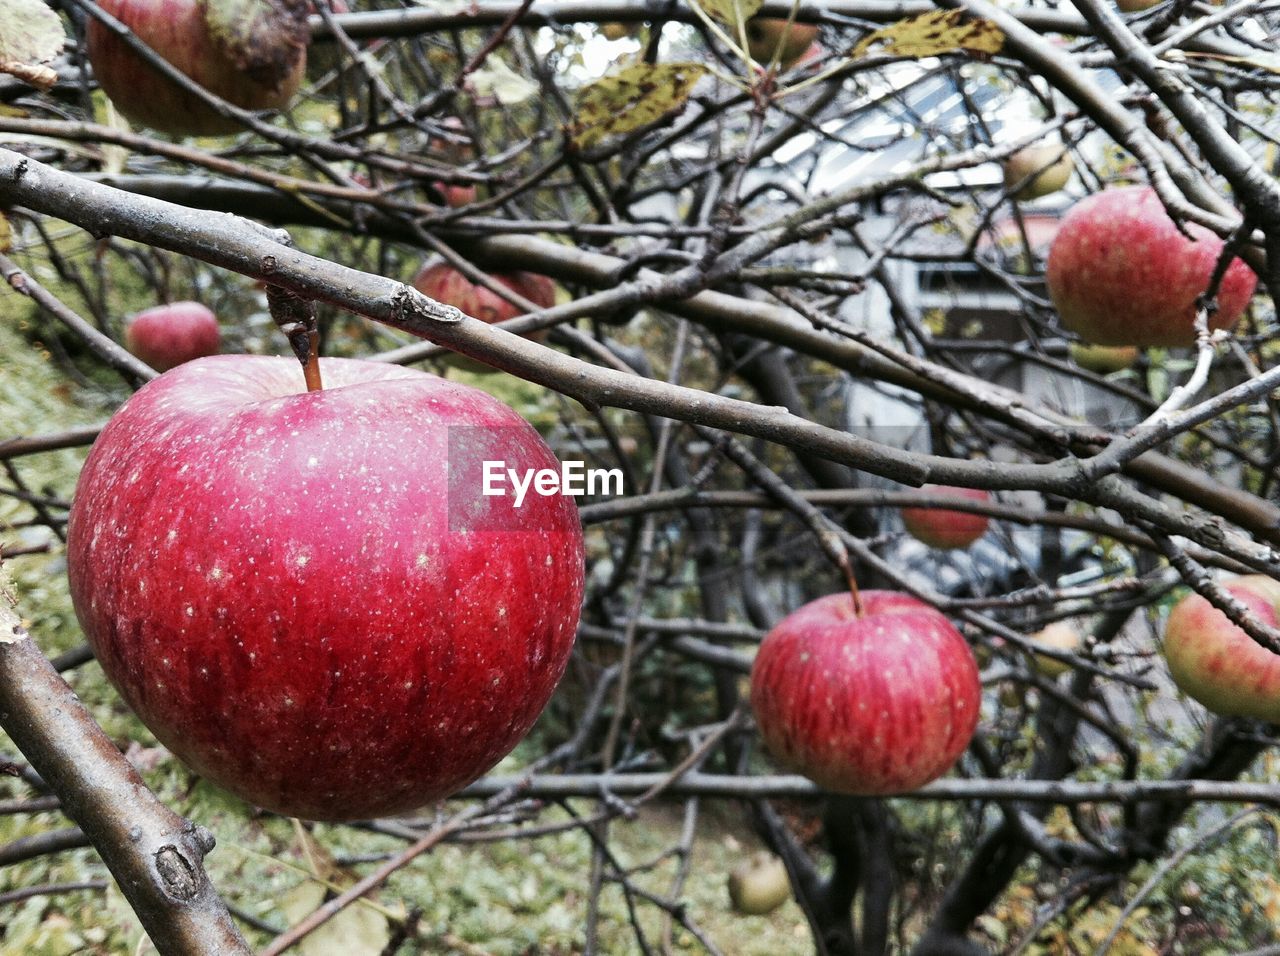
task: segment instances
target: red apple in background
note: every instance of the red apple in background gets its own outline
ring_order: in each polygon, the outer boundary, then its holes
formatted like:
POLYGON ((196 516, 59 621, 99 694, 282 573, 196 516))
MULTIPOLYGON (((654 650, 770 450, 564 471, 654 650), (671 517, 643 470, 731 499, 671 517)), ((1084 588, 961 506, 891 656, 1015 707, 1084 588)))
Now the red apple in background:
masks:
POLYGON ((786 18, 774 18, 752 17, 745 25, 748 52, 753 60, 763 64, 769 63, 778 51, 779 66, 785 70, 804 56, 817 36, 820 29, 815 24, 793 23, 789 27, 786 18))
MULTIPOLYGON (((305 73, 307 31, 305 19, 279 0, 259 0, 247 6, 232 7, 222 0, 101 0, 99 6, 128 26, 139 39, 197 83, 230 103, 248 110, 283 109, 289 104, 305 73), (218 26, 221 18, 230 17, 239 28, 247 15, 255 18, 246 35, 231 38, 231 28, 218 26)), ((141 60, 122 39, 97 20, 90 17, 87 29, 87 51, 96 79, 120 113, 132 122, 174 135, 215 135, 240 131, 241 124, 223 118, 195 96, 177 86, 141 60)))
MULTIPOLYGON (((904 507, 901 513, 906 530, 915 538, 932 547, 942 549, 954 549, 967 548, 984 534, 990 522, 986 515, 945 509, 918 507, 904 507)), ((949 486, 927 485, 920 489, 921 493, 948 496, 979 501, 990 501, 989 493, 982 490, 949 486)))
POLYGON ((731 906, 736 912, 746 915, 766 915, 781 906, 791 895, 790 879, 782 859, 771 853, 761 851, 734 867, 729 875, 727 883, 731 906))
MULTIPOLYGON (((1261 646, 1203 597, 1193 593, 1182 599, 1169 614, 1164 637, 1164 651, 1172 678, 1182 691, 1215 714, 1259 718, 1274 722, 1280 721, 1280 656, 1261 646)), ((1229 594, 1244 603, 1259 620, 1273 627, 1280 626, 1280 582, 1262 575, 1246 575, 1223 583, 1229 594)))
POLYGON ((127 324, 125 330, 125 345, 129 351, 153 368, 162 372, 194 359, 217 354, 220 349, 220 331, 216 318, 211 310, 198 302, 184 301, 154 307, 137 313, 127 324))
POLYGON ((1030 200, 1049 195, 1062 189, 1069 180, 1074 170, 1074 164, 1067 148, 1059 143, 1025 147, 1012 154, 1003 165, 1003 181, 1005 189, 1011 189, 1020 183, 1027 182, 1013 196, 1019 200, 1030 200))
MULTIPOLYGON (((429 143, 430 151, 452 165, 460 165, 473 161, 476 156, 476 147, 469 139, 465 124, 458 116, 446 116, 439 123, 450 135, 433 136, 429 143)), ((440 193, 446 205, 452 208, 457 208, 476 202, 477 188, 474 184, 437 182, 433 184, 440 193)))
POLYGON ((1137 359, 1139 350, 1134 346, 1106 346, 1077 342, 1072 342, 1068 347, 1069 357, 1082 368, 1100 374, 1108 374, 1131 367, 1137 359))
POLYGON ((475 202, 477 198, 477 186, 465 184, 454 184, 438 181, 433 184, 442 196, 445 205, 451 208, 459 208, 475 202))
POLYGON ((68 572, 77 616, 107 675, 158 739, 202 775, 256 804, 292 816, 324 820, 354 819, 412 810, 456 791, 490 768, 528 732, 562 674, 573 642, 583 586, 583 543, 575 506, 563 496, 483 496, 482 460, 499 460, 516 469, 560 469, 538 433, 506 405, 478 390, 397 366, 346 360, 322 360, 325 389, 307 393, 296 360, 228 354, 189 362, 143 387, 111 418, 86 461, 69 519, 68 572))
POLYGON ((763 739, 775 758, 834 792, 865 795, 911 792, 947 772, 968 744, 977 724, 981 693, 977 667, 968 644, 940 612, 907 594, 875 590, 862 592, 863 616, 856 616, 850 593, 833 594, 809 603, 783 619, 762 641, 751 674, 751 704, 763 739))
MULTIPOLYGON (((1186 238, 1169 217, 1154 190, 1143 186, 1105 189, 1077 203, 1064 218, 1049 251, 1046 274, 1049 291, 1065 327, 1098 345, 1190 346, 1195 343, 1194 323, 1196 298, 1206 291, 1224 242, 1204 227, 1187 222, 1186 228, 1196 241, 1186 238)), ((1229 265, 1218 293, 1218 311, 1210 317, 1210 328, 1230 329, 1236 324, 1253 293, 1257 276, 1238 258, 1229 265)))

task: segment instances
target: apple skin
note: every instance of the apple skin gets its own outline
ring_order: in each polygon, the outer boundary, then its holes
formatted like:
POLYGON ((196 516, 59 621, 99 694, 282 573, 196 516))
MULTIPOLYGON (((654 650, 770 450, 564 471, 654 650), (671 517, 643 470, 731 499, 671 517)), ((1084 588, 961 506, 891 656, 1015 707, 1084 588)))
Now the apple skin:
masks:
POLYGON ((1130 13, 1138 12, 1149 9, 1164 1, 1162 0, 1117 0, 1116 6, 1121 12, 1130 13))
MULTIPOLYGON (((1190 347, 1195 344, 1194 322, 1196 297, 1206 290, 1223 243, 1214 233, 1191 222, 1185 226, 1196 241, 1185 238, 1168 216, 1154 191, 1146 186, 1105 189, 1076 203, 1064 218, 1051 246, 1046 267, 1048 290, 1066 328, 1099 345, 1190 347)), ((1245 263, 1237 259, 1229 265, 1218 293, 1219 311, 1210 318, 1210 329, 1230 329, 1236 324, 1253 294, 1257 278, 1245 263)))
MULTIPOLYGON (((1271 722, 1280 721, 1280 656, 1261 646, 1200 595, 1192 593, 1181 600, 1170 613, 1164 634, 1164 652, 1172 678, 1182 691, 1217 715, 1260 718, 1271 722)), ((1274 627, 1280 625, 1280 583, 1263 575, 1246 575, 1223 583, 1226 590, 1247 606, 1261 621, 1274 627)))
MULTIPOLYGON (((960 549, 969 547, 985 533, 989 524, 989 518, 985 515, 942 509, 904 507, 901 512, 906 531, 918 540, 937 549, 960 549)), ((950 486, 926 485, 920 489, 921 493, 940 494, 980 501, 990 501, 990 494, 983 490, 950 486)))
POLYGON ((458 208, 469 205, 475 202, 478 194, 476 185, 454 184, 438 181, 433 184, 442 197, 446 206, 450 208, 458 208))
MULTIPOLYGON (((290 103, 305 74, 306 47, 292 49, 282 46, 280 54, 292 58, 292 65, 281 83, 267 83, 253 77, 231 59, 209 34, 199 0, 103 0, 99 5, 126 25, 155 52, 206 89, 233 104, 247 110, 283 109, 290 103)), ((133 123, 173 135, 209 136, 238 132, 244 127, 220 116, 200 100, 164 78, 143 62, 122 40, 94 18, 87 24, 87 52, 97 80, 118 111, 133 123)))
POLYGON ((1131 367, 1137 359, 1139 351, 1136 346, 1105 346, 1088 343, 1072 342, 1068 347, 1069 356, 1081 368, 1099 374, 1109 374, 1131 367))
MULTIPOLYGON (((1078 652, 1083 645, 1083 638, 1076 627, 1064 621, 1058 621, 1050 624, 1036 633, 1030 635, 1030 640, 1037 644, 1056 650, 1072 653, 1078 652)), ((1073 670, 1069 664, 1058 659, 1035 653, 1033 660, 1035 667, 1043 676, 1054 679, 1073 670)))
POLYGON ((880 795, 913 791, 946 772, 966 748, 977 725, 981 695, 977 666, 968 644, 939 611, 904 593, 871 590, 862 592, 863 617, 855 616, 851 594, 839 593, 808 603, 782 620, 762 641, 751 674, 751 703, 761 735, 774 757, 830 791, 859 795, 880 795))
POLYGON ((318 820, 360 819, 416 809, 462 788, 507 754, 535 722, 564 670, 574 638, 583 588, 583 542, 575 505, 567 496, 531 496, 516 510, 513 497, 481 497, 481 459, 496 459, 520 469, 560 467, 536 431, 512 410, 485 393, 417 371, 353 360, 322 359, 324 390, 306 393, 294 359, 224 354, 187 363, 144 386, 111 418, 86 461, 70 515, 67 570, 77 616, 108 677, 155 736, 198 773, 250 802, 283 814, 318 820))
POLYGON ((731 906, 736 912, 746 915, 766 915, 779 907, 791 897, 791 887, 785 865, 779 857, 767 852, 758 852, 736 866, 729 875, 727 883, 731 906))
POLYGON ((1006 189, 1011 188, 1039 171, 1029 182, 1014 194, 1014 198, 1024 201, 1044 197, 1064 188, 1074 171, 1074 163, 1068 151, 1061 145, 1046 144, 1039 146, 1029 146, 1014 153, 1003 163, 1003 181, 1006 189))
POLYGON ((747 51, 753 60, 763 64, 770 62, 781 44, 779 67, 785 70, 802 58, 818 35, 819 29, 816 24, 792 23, 789 29, 785 18, 774 18, 752 17, 746 24, 747 51))
POLYGON ((137 313, 127 324, 125 330, 125 345, 128 350, 157 371, 163 372, 194 359, 217 354, 220 349, 220 330, 214 313, 202 304, 190 301, 183 301, 154 307, 137 313))

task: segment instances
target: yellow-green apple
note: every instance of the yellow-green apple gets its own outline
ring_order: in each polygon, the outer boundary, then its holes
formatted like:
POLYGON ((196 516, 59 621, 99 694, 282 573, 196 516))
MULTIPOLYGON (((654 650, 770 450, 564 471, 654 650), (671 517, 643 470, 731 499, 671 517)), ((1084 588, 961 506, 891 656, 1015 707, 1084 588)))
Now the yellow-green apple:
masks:
MULTIPOLYGON (((968 547, 985 533, 989 523, 987 515, 939 508, 904 507, 901 512, 906 531, 925 544, 938 549, 959 549, 968 547)), ((920 494, 941 495, 977 501, 990 501, 990 494, 983 490, 948 486, 926 485, 920 489, 920 494)))
POLYGON ((1006 159, 1003 165, 1003 181, 1006 189, 1011 189, 1021 183, 1025 183, 1013 196, 1020 200, 1029 200, 1049 195, 1062 189, 1069 180, 1074 170, 1074 164, 1068 151, 1062 144, 1031 145, 1019 150, 1006 159))
POLYGON ((751 675, 751 704, 761 736, 776 759, 830 791, 867 796, 913 791, 946 772, 968 745, 977 724, 981 696, 977 665, 968 644, 941 613, 908 594, 874 590, 861 592, 862 614, 857 613, 850 593, 832 594, 805 605, 779 622, 760 644, 751 675))
POLYGON ((739 863, 730 873, 727 881, 731 905, 736 912, 746 915, 766 915, 782 905, 791 895, 791 887, 785 865, 781 859, 772 853, 762 851, 739 863))
MULTIPOLYGON (((101 8, 118 19, 157 54, 207 90, 245 110, 284 109, 292 99, 305 75, 307 32, 305 8, 286 0, 252 0, 234 5, 225 0, 99 0, 101 8)), ((198 98, 148 66, 123 39, 93 17, 87 26, 87 52, 99 84, 121 114, 135 123, 175 135, 213 135, 236 132, 242 125, 222 117, 198 98)))
MULTIPOLYGON (((1187 694, 1215 714, 1259 718, 1272 722, 1280 721, 1280 656, 1260 645, 1208 601, 1194 592, 1181 600, 1170 613, 1164 635, 1164 652, 1173 681, 1187 694)), ((1262 622, 1273 627, 1280 626, 1280 582, 1262 575, 1247 575, 1224 582, 1224 588, 1262 622)))
POLYGON ((777 52, 781 69, 788 68, 806 54, 819 32, 818 25, 792 22, 789 27, 786 18, 752 17, 745 25, 748 52, 753 60, 767 65, 777 52))
POLYGON ((1137 359, 1139 349, 1135 346, 1106 346, 1080 342, 1072 342, 1068 347, 1069 356, 1081 368, 1100 374, 1108 374, 1130 368, 1137 359))
MULTIPOLYGON (((1076 653, 1083 646, 1083 637, 1076 627, 1065 621, 1052 622, 1039 631, 1030 635, 1030 640, 1039 645, 1055 650, 1076 653)), ((1054 679, 1071 670, 1070 664, 1058 659, 1041 654, 1034 654, 1033 659, 1036 668, 1046 677, 1054 679)))
MULTIPOLYGON (((1183 224, 1192 238, 1183 235, 1151 188, 1136 186, 1106 189, 1077 202, 1065 216, 1050 248, 1046 269, 1047 288, 1065 326, 1089 342, 1109 346, 1192 346, 1195 342, 1194 323, 1197 297, 1207 291, 1224 242, 1209 230, 1194 223, 1183 224)), ((1257 276, 1238 258, 1228 266, 1217 294, 1218 309, 1209 319, 1210 329, 1230 329, 1236 324, 1253 294, 1257 276)))
POLYGON ((162 372, 194 359, 216 354, 220 351, 220 330, 214 313, 202 304, 190 300, 157 306, 141 311, 129 320, 125 328, 125 345, 129 351, 156 370, 162 372))
POLYGON ((420 372, 377 363, 322 359, 323 390, 306 391, 296 360, 225 354, 185 363, 143 387, 110 419, 85 463, 70 514, 67 567, 76 614, 106 674, 150 730, 196 772, 258 806, 317 821, 354 819, 409 811, 456 792, 501 759, 529 731, 563 672, 574 638, 583 586, 583 542, 574 502, 560 494, 486 495, 486 460, 526 475, 561 472, 557 459, 535 430, 511 409, 485 393, 420 372))

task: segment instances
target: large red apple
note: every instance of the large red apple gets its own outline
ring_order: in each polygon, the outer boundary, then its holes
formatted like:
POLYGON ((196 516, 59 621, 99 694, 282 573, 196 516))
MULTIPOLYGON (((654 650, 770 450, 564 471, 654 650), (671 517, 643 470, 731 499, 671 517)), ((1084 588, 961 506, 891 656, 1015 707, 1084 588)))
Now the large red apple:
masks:
POLYGON ((969 743, 978 721, 981 692, 977 667, 968 644, 940 612, 909 595, 885 591, 862 592, 863 615, 857 616, 850 593, 835 594, 813 601, 784 618, 763 640, 754 663, 751 679, 751 704, 763 739, 775 758, 831 791, 865 795, 911 791, 946 773, 969 743))
POLYGON ((752 17, 745 25, 748 52, 753 60, 763 64, 769 63, 777 52, 781 69, 786 69, 804 56, 817 36, 819 31, 818 25, 792 22, 788 28, 788 21, 784 18, 752 17))
MULTIPOLYGON (((258 0, 254 3, 233 7, 224 0, 100 0, 99 6, 125 24, 143 42, 201 86, 233 104, 249 111, 286 108, 305 75, 306 39, 305 11, 282 0, 258 0)), ((87 52, 99 84, 121 114, 133 122, 172 135, 216 135, 240 131, 241 125, 220 116, 198 98, 177 86, 141 60, 125 42, 97 20, 90 18, 87 30, 87 52)))
MULTIPOLYGON (((1216 714, 1259 718, 1273 722, 1280 721, 1280 657, 1257 643, 1203 597, 1192 593, 1175 605, 1168 618, 1164 639, 1164 651, 1172 678, 1185 693, 1216 714)), ((1223 585, 1232 596, 1244 603, 1257 618, 1273 627, 1280 626, 1280 583, 1264 575, 1250 575, 1232 579, 1223 585)))
MULTIPOLYGON (((1190 346, 1195 343, 1194 323, 1197 296, 1205 292, 1224 243, 1214 233, 1193 223, 1185 224, 1194 241, 1183 235, 1169 217, 1154 190, 1143 186, 1106 189, 1076 203, 1064 218, 1050 248, 1046 270, 1049 292, 1065 326, 1097 345, 1190 346)), ((1218 293, 1218 310, 1210 319, 1211 329, 1230 329, 1236 324, 1253 293, 1257 276, 1238 258, 1228 268, 1218 293)))
MULTIPOLYGON (((955 549, 966 548, 980 538, 988 528, 989 520, 986 515, 946 509, 918 507, 904 507, 901 512, 906 530, 914 537, 932 547, 942 549, 955 549)), ((971 499, 977 501, 987 501, 991 498, 988 492, 977 489, 947 486, 925 485, 920 489, 921 493, 971 499)))
POLYGON ((508 407, 482 392, 413 370, 352 360, 323 360, 324 390, 304 392, 301 370, 293 359, 228 354, 186 363, 143 387, 110 419, 85 464, 69 520, 68 569, 75 610, 106 674, 158 739, 202 775, 261 807, 314 820, 352 819, 408 811, 457 791, 500 760, 530 729, 563 672, 574 637, 583 585, 583 543, 575 506, 564 496, 484 496, 483 461, 494 460, 516 470, 561 468, 535 430, 508 407))
POLYGON ((162 372, 194 359, 217 354, 220 349, 220 331, 216 318, 211 310, 198 302, 184 301, 154 307, 137 313, 127 324, 125 330, 125 345, 129 351, 155 369, 162 372))

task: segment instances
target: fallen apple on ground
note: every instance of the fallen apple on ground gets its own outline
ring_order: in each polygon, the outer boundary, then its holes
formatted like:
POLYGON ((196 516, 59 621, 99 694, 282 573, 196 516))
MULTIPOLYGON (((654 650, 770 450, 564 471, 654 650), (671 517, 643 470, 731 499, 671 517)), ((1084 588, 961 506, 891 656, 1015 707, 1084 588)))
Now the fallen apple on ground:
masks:
POLYGON ((731 905, 736 912, 746 915, 766 915, 785 903, 791 896, 790 880, 784 863, 778 856, 763 850, 742 862, 731 871, 727 882, 731 905))
MULTIPOLYGON (((306 17, 279 0, 258 0, 233 6, 225 0, 100 0, 99 6, 127 26, 138 39, 201 86, 234 105, 250 111, 286 108, 305 75, 307 32, 306 17), (238 29, 248 21, 251 29, 238 29)), ((99 85, 121 114, 134 123, 175 135, 215 135, 241 131, 241 124, 223 117, 196 96, 178 86, 142 60, 121 37, 92 16, 87 24, 87 53, 99 85)))
MULTIPOLYGON (((1280 656, 1260 645, 1204 598, 1194 592, 1178 602, 1169 614, 1164 636, 1164 652, 1171 675, 1181 690, 1217 715, 1261 718, 1273 722, 1280 721, 1280 656)), ((1246 575, 1224 582, 1223 587, 1265 624, 1280 628, 1280 582, 1262 575, 1246 575)))
POLYGON ((510 497, 482 496, 482 461, 495 458, 520 469, 560 467, 536 431, 508 407, 482 392, 410 369, 352 360, 321 360, 325 389, 304 392, 302 372, 293 359, 230 355, 188 362, 143 387, 110 419, 85 463, 69 518, 68 571, 76 613, 108 677, 158 739, 200 774, 260 807, 317 821, 364 818, 416 809, 458 790, 500 760, 530 730, 561 676, 573 643, 583 586, 583 543, 576 507, 567 497, 530 495, 518 510, 510 497))
POLYGON ((194 359, 217 354, 220 350, 221 334, 215 315, 205 306, 196 302, 184 301, 157 306, 139 312, 128 321, 125 328, 125 346, 131 353, 156 370, 163 372, 194 359))
POLYGON ((863 614, 857 615, 850 593, 838 593, 813 601, 784 618, 762 641, 751 674, 751 704, 762 738, 776 759, 833 792, 863 795, 902 793, 916 789, 947 772, 966 748, 976 728, 981 698, 978 670, 969 646, 942 613, 908 594, 874 590, 861 592, 863 614))
MULTIPOLYGON (((913 537, 932 547, 940 549, 956 549, 967 548, 984 534, 989 524, 987 515, 937 508, 915 507, 904 507, 901 512, 905 528, 913 537)), ((949 486, 927 485, 920 489, 921 493, 943 495, 980 501, 990 501, 990 494, 983 490, 949 486)))
MULTIPOLYGON (((1207 291, 1224 243, 1218 236, 1196 223, 1183 224, 1193 239, 1182 234, 1152 188, 1134 186, 1102 190, 1076 203, 1063 219, 1051 246, 1046 267, 1048 290, 1064 326, 1088 341, 1102 346, 1194 346, 1195 340, 1196 298, 1207 291)), ((1218 292, 1218 310, 1209 317, 1209 329, 1231 329, 1236 324, 1253 294, 1258 277, 1238 258, 1228 266, 1218 292)))

